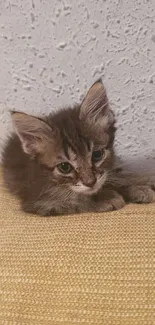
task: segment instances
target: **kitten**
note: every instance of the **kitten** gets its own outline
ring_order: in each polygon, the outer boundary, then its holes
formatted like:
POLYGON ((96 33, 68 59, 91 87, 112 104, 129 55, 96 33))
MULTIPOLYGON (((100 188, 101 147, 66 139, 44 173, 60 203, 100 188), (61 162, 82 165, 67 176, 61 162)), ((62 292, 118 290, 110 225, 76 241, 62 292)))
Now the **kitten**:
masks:
POLYGON ((82 103, 72 108, 67 108, 51 114, 44 118, 39 118, 18 112, 12 113, 12 118, 15 129, 15 133, 10 138, 4 150, 3 157, 3 172, 5 183, 10 191, 20 198, 22 209, 27 212, 34 213, 41 215, 52 215, 76 213, 93 211, 97 212, 113 210, 121 208, 125 205, 125 201, 146 202, 152 202, 155 197, 154 192, 151 187, 138 185, 134 186, 132 182, 119 172, 114 170, 115 164, 115 157, 113 145, 115 134, 115 118, 113 113, 109 106, 106 91, 100 79, 90 88, 82 103))

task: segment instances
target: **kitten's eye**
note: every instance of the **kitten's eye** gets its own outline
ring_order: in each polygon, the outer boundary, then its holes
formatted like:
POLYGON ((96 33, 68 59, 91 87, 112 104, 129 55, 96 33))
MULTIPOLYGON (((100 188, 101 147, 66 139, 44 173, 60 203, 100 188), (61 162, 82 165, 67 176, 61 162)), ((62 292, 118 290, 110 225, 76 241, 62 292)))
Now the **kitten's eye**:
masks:
POLYGON ((97 150, 99 151, 94 151, 92 154, 92 160, 93 162, 97 162, 101 160, 103 156, 103 151, 101 150, 97 150))
POLYGON ((57 167, 62 173, 67 174, 72 170, 72 166, 67 162, 62 162, 64 163, 59 163, 61 164, 57 165, 57 167))

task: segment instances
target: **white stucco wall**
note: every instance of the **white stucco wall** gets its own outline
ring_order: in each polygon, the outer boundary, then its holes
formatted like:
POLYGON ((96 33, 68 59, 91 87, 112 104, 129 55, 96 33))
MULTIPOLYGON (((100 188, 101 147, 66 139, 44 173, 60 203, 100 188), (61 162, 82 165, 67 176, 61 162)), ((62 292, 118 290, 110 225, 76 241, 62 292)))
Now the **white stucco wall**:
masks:
POLYGON ((155 0, 91 0, 87 1, 81 0, 0 0, 0 58, 0 149, 2 147, 7 135, 11 129, 9 110, 15 109, 34 114, 48 112, 55 108, 68 104, 72 104, 79 101, 85 91, 97 78, 102 77, 107 89, 111 104, 118 117, 118 127, 116 148, 118 153, 123 156, 125 161, 135 165, 144 164, 153 167, 155 159, 155 0))

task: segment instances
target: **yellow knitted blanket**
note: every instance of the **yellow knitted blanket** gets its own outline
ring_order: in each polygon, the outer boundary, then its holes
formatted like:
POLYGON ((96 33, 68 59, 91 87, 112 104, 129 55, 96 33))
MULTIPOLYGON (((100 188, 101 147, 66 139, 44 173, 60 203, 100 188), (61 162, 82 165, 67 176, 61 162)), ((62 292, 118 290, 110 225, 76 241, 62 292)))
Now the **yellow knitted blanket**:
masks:
POLYGON ((19 203, 4 189, 1 180, 0 191, 0 325, 137 325, 155 325, 155 205, 130 205, 123 209, 114 213, 76 215, 57 217, 42 217, 27 215, 20 211, 19 203))

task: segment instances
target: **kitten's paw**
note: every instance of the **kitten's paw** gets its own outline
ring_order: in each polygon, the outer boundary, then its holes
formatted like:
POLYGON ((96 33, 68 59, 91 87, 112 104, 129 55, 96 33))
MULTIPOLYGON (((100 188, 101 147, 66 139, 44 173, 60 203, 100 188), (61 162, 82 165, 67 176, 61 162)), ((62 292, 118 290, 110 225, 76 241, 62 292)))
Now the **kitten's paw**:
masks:
MULTIPOLYGON (((124 207, 126 203, 125 202, 122 196, 116 192, 114 191, 110 191, 111 195, 111 197, 107 198, 103 201, 101 206, 100 207, 100 211, 105 212, 116 210, 118 210, 124 207)), ((109 193, 108 194, 109 196, 109 193)))
POLYGON ((128 202, 139 203, 145 203, 145 204, 154 202, 155 200, 155 191, 148 186, 144 186, 138 185, 140 186, 132 186, 128 187, 125 191, 125 197, 128 202))

